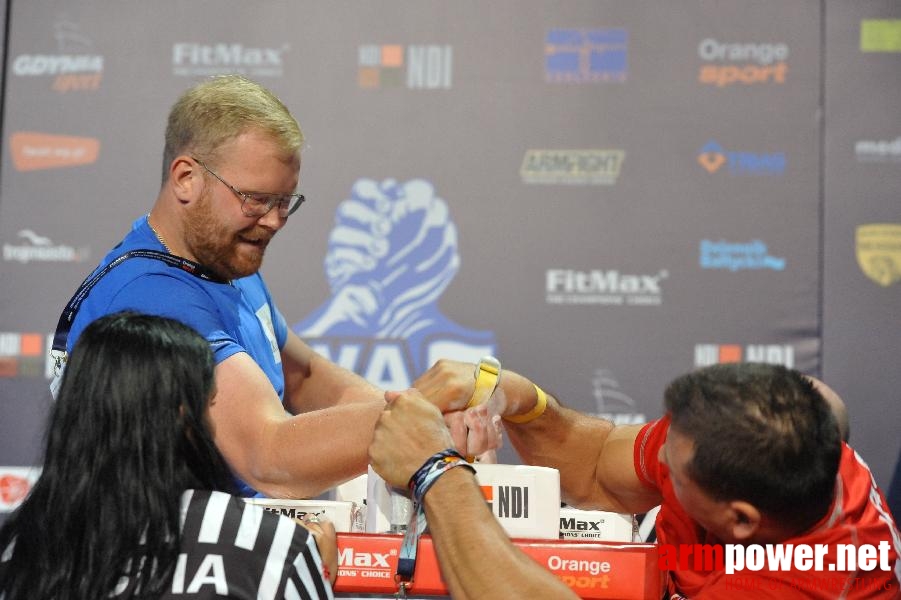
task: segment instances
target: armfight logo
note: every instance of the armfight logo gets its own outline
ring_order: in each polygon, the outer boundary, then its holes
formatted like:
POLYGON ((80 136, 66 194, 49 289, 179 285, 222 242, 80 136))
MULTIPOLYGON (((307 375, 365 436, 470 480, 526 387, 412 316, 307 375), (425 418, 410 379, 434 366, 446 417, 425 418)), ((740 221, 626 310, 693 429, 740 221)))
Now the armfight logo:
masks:
POLYGON ((609 185, 615 184, 619 176, 625 153, 622 149, 592 149, 570 150, 530 149, 525 154, 520 170, 521 180, 527 184, 609 185))
POLYGON ((901 223, 874 223, 857 226, 855 238, 856 244, 856 256, 859 267, 868 278, 883 287, 888 287, 901 280, 901 223))
POLYGON ((353 186, 351 196, 338 206, 335 226, 330 235, 324 266, 332 297, 292 328, 316 350, 340 365, 359 374, 374 384, 390 389, 403 389, 410 386, 413 374, 422 372, 442 357, 477 363, 481 356, 496 353, 497 346, 494 332, 470 329, 445 316, 437 304, 461 266, 456 227, 450 217, 447 203, 436 195, 432 183, 421 179, 407 181, 360 179, 353 186))

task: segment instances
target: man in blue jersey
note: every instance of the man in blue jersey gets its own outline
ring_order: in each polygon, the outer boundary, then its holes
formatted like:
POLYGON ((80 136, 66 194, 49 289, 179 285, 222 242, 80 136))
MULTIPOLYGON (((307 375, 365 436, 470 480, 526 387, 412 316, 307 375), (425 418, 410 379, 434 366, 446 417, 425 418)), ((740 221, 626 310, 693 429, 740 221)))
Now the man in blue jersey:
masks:
POLYGON ((170 110, 165 140, 162 186, 151 211, 134 222, 131 231, 106 256, 66 308, 60 323, 69 328, 66 348, 70 350, 86 325, 102 315, 127 309, 175 318, 197 329, 210 343, 216 357, 216 393, 209 410, 217 445, 249 495, 256 492, 275 497, 311 497, 364 472, 373 425, 384 407, 383 393, 358 376, 317 354, 288 328, 259 273, 266 246, 304 200, 297 192, 303 135, 291 112, 267 89, 240 76, 218 76, 205 81, 186 91, 170 110))

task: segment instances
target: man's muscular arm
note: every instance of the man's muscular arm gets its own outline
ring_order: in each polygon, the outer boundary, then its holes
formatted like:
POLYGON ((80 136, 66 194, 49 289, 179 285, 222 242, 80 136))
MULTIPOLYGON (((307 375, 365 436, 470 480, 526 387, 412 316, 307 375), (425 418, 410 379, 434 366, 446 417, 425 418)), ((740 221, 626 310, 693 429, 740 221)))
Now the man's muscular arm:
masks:
POLYGON ((255 489, 270 497, 302 498, 315 496, 364 472, 367 467, 367 451, 375 422, 384 406, 383 394, 364 380, 309 351, 306 367, 301 367, 296 354, 287 358, 292 353, 308 348, 294 334, 290 334, 282 355, 286 373, 286 407, 301 414, 289 415, 264 373, 246 353, 237 353, 216 366, 216 393, 209 408, 216 444, 236 474, 255 489))
MULTIPOLYGON (((560 471, 562 497, 568 503, 577 507, 628 513, 643 512, 661 502, 658 492, 641 483, 635 471, 633 453, 639 426, 618 427, 609 421, 589 416, 562 406, 548 393, 546 410, 531 422, 519 424, 504 419, 504 427, 512 444, 525 463, 556 468, 560 471)), ((438 362, 415 382, 414 386, 444 412, 464 410, 473 389, 473 364, 443 360, 438 362)), ((496 409, 501 416, 514 416, 527 414, 535 408, 538 398, 537 390, 530 380, 505 368, 501 378, 496 409)))

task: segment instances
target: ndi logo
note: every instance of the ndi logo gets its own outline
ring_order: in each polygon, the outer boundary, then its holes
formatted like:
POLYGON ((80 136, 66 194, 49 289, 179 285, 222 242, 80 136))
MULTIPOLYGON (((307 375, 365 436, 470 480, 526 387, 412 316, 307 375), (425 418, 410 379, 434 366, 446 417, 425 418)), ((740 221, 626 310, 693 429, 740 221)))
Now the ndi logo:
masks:
POLYGON ((728 270, 734 272, 741 270, 755 270, 768 269, 781 272, 785 267, 785 258, 768 255, 767 245, 760 240, 753 240, 747 243, 731 243, 723 240, 713 241, 704 239, 700 243, 700 265, 702 269, 715 269, 728 270))
POLYGON ((449 45, 413 45, 405 46, 397 44, 375 45, 359 45, 358 54, 359 69, 358 74, 358 85, 363 88, 402 87, 413 90, 427 90, 450 89, 452 84, 453 48, 449 45))
POLYGON ((749 344, 745 346, 734 344, 695 344, 694 359, 695 367, 703 367, 723 363, 754 362, 782 365, 788 368, 794 368, 794 349, 791 345, 768 344, 749 344))
POLYGON ((760 175, 769 176, 782 175, 786 168, 786 157, 784 153, 761 154, 742 151, 727 151, 714 140, 710 140, 702 148, 697 159, 699 164, 709 173, 713 174, 725 166, 728 172, 735 175, 760 175))

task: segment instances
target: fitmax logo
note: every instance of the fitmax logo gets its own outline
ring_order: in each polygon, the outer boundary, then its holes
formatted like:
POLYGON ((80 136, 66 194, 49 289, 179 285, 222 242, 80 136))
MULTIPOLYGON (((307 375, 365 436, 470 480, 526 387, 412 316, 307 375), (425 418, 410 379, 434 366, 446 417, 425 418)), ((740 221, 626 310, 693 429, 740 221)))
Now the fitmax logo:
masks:
POLYGON ((710 139, 702 148, 697 158, 699 165, 709 173, 713 174, 725 167, 730 174, 737 175, 757 175, 772 176, 781 175, 785 172, 787 160, 785 154, 781 152, 768 154, 761 154, 742 151, 727 151, 715 141, 710 139))
POLYGON ((389 558, 389 553, 365 552, 357 552, 352 548, 346 548, 339 551, 339 567, 354 567, 379 568, 390 569, 389 558))
POLYGON ((569 269, 551 269, 546 272, 546 303, 554 304, 660 305, 662 303, 661 282, 669 276, 668 271, 662 270, 655 275, 641 274, 625 274, 615 270, 598 270, 584 271, 569 269))
POLYGON ((560 529, 568 531, 601 531, 600 526, 604 521, 596 521, 578 520, 574 518, 570 518, 560 517, 560 529))
POLYGON ((173 47, 172 60, 174 74, 180 76, 209 75, 227 72, 237 72, 259 76, 280 76, 283 71, 283 55, 287 50, 287 45, 280 48, 264 47, 248 47, 238 43, 229 44, 223 43, 210 45, 195 43, 175 43, 173 47))

